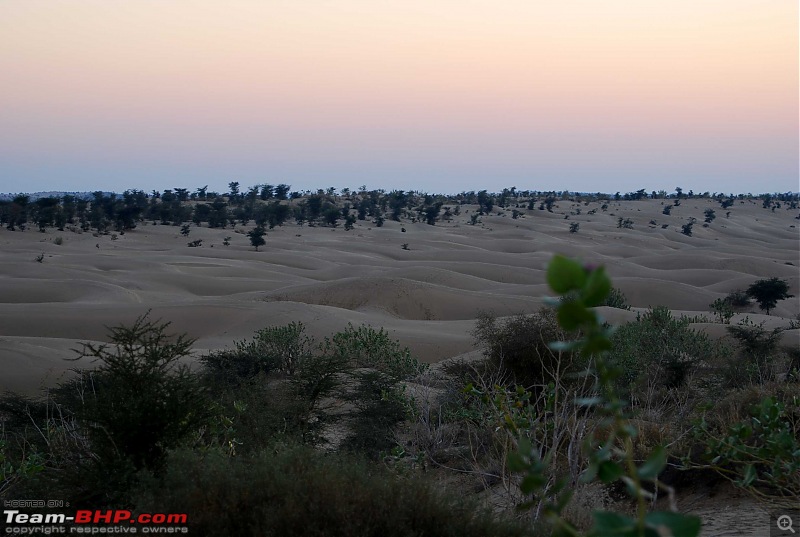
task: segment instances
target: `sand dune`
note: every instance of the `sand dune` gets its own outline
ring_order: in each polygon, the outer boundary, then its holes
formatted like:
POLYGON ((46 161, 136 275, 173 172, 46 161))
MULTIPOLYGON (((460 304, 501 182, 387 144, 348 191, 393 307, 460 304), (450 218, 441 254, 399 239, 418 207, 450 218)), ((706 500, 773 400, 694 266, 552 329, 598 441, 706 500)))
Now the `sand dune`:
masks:
MULTIPOLYGON (((105 341, 108 325, 127 323, 151 309, 154 317, 174 322, 172 328, 196 338, 197 353, 229 346, 263 327, 302 320, 311 334, 321 338, 352 323, 384 327, 425 361, 433 362, 473 350, 471 331, 477 312, 491 310, 500 315, 536 311, 546 294, 545 269, 554 252, 606 264, 616 286, 626 294, 634 312, 601 307, 601 314, 613 324, 633 320, 640 309, 661 304, 688 315, 708 314, 709 303, 760 278, 775 276, 789 280, 794 295, 800 295, 800 237, 796 210, 766 210, 754 203, 734 204, 729 219, 714 200, 691 199, 664 216, 662 200, 610 202, 605 212, 598 203, 557 202, 553 212, 519 209, 521 218, 512 218, 511 208, 480 217, 478 225, 469 225, 475 206, 463 206, 460 215, 436 224, 387 222, 380 229, 368 221, 358 222, 352 231, 289 224, 268 232, 266 245, 256 253, 241 230, 192 228, 189 240, 203 239, 202 247, 191 249, 177 227, 147 224, 117 237, 53 231, 0 232, 0 388, 34 392, 76 364, 64 360, 79 341, 105 341), (703 209, 715 208, 718 219, 703 228, 703 209), (691 238, 679 232, 690 216, 697 219, 691 238), (633 229, 617 228, 619 217, 633 219, 633 229), (568 232, 572 222, 581 224, 578 233, 568 232), (223 237, 231 237, 229 246, 223 246, 223 237), (42 264, 33 259, 44 253, 42 264)), ((780 303, 768 318, 753 305, 746 314, 754 321, 784 326, 800 312, 797 297, 780 303)), ((712 323, 696 325, 716 337, 725 337, 724 327, 712 323)), ((800 343, 800 331, 792 330, 783 335, 786 344, 800 343)))

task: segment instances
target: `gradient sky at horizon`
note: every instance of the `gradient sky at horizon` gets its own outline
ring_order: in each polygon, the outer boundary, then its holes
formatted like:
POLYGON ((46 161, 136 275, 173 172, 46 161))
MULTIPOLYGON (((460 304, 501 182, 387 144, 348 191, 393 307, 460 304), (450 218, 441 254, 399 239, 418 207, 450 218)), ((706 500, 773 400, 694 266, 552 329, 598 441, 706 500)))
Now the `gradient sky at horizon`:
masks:
POLYGON ((562 2, 526 0, 227 0, 5 0, 0 3, 0 192, 193 188, 209 184, 211 190, 225 191, 228 184, 288 183, 296 190, 336 187, 400 188, 442 193, 515 186, 521 189, 591 191, 684 190, 734 192, 798 191, 798 2, 791 0, 566 0, 562 2))

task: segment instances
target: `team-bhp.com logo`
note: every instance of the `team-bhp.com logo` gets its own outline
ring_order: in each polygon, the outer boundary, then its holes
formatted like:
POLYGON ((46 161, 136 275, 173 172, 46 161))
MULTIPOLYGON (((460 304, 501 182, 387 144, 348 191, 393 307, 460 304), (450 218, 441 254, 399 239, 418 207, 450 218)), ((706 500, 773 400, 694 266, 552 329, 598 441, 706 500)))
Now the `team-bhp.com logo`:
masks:
POLYGON ((3 510, 7 534, 38 534, 91 533, 188 533, 188 516, 184 513, 145 513, 135 514, 127 510, 77 510, 73 516, 60 513, 24 513, 18 510, 3 510))

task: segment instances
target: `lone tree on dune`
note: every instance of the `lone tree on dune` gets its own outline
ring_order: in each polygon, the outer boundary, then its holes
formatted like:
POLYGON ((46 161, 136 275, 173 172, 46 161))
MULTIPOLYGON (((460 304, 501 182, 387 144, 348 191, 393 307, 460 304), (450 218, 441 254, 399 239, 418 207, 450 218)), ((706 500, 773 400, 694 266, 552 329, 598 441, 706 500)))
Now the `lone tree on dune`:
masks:
POLYGON ((254 246, 257 252, 259 246, 263 246, 266 242, 264 236, 266 232, 263 226, 258 226, 254 228, 254 229, 247 233, 247 235, 249 238, 252 246, 254 246))
POLYGON ((747 291, 747 295, 755 299, 759 304, 760 309, 765 310, 768 315, 770 310, 774 308, 779 300, 790 298, 794 296, 788 293, 789 288, 787 281, 775 277, 757 281, 748 287, 747 291))

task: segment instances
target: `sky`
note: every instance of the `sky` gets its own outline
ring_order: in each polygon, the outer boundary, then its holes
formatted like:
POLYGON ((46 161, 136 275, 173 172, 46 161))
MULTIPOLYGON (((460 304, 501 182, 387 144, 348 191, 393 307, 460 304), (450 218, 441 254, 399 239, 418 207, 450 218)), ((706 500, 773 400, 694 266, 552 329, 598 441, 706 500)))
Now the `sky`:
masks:
POLYGON ((624 192, 640 189, 727 192, 799 191, 798 1, 789 0, 243 0, 1 0, 0 5, 0 192, 197 188, 205 185, 223 193, 232 180, 243 185, 287 183, 295 190, 359 186, 447 193, 515 186, 519 189, 624 192))

